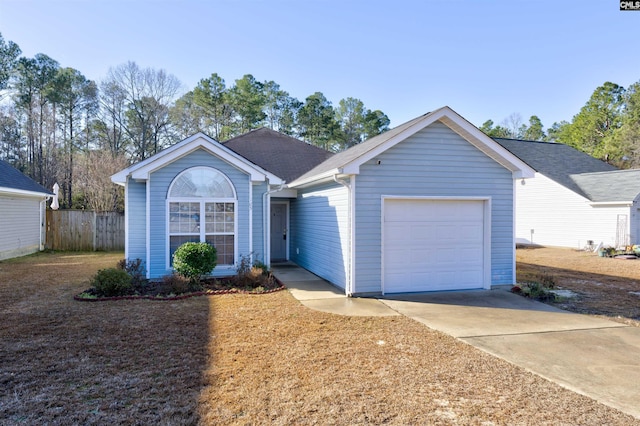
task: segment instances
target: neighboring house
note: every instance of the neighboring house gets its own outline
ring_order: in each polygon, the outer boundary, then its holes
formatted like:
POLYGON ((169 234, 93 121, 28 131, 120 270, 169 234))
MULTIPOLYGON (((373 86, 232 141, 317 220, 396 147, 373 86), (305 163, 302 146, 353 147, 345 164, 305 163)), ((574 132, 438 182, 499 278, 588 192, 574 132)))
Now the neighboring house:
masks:
POLYGON ((44 249, 45 239, 45 214, 46 202, 53 194, 3 160, 0 160, 0 260, 21 256, 33 253, 44 249))
POLYGON ((518 185, 516 191, 516 242, 521 243, 578 248, 582 249, 592 242, 594 248, 601 243, 606 246, 623 246, 640 242, 640 217, 639 213, 640 179, 640 170, 618 170, 613 166, 566 145, 557 143, 526 141, 495 138, 497 142, 536 170, 535 178, 518 185))
POLYGON ((233 271, 239 257, 249 255, 268 264, 273 260, 291 260, 344 290, 347 295, 462 289, 487 289, 494 285, 515 283, 513 218, 514 180, 533 177, 534 170, 446 106, 415 119, 335 155, 263 128, 221 144, 199 133, 111 177, 114 182, 125 185, 126 257, 144 259, 151 279, 171 272, 171 254, 184 241, 210 241, 218 248, 219 264, 213 274, 221 275, 233 271))

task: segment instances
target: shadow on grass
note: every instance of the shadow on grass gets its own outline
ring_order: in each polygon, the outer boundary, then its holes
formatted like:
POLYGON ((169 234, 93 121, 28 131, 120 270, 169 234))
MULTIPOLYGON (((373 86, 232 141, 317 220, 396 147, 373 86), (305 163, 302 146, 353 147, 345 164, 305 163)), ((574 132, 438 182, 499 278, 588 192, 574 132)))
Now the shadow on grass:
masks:
POLYGON ((86 303, 73 301, 73 295, 85 288, 90 277, 99 269, 113 266, 123 257, 122 253, 57 253, 32 256, 0 263, 0 389, 0 417, 11 423, 38 424, 198 424, 198 401, 203 385, 203 376, 209 362, 208 348, 210 336, 211 313, 208 296, 172 302, 142 300, 86 303))

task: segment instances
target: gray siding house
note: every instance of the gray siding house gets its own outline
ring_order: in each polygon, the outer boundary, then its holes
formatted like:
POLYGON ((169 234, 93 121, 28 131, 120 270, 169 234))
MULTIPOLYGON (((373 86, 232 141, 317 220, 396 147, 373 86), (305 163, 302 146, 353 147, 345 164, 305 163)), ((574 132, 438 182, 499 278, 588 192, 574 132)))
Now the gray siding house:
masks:
POLYGON ((16 257, 33 253, 44 249, 45 239, 45 214, 46 202, 53 194, 3 160, 0 160, 0 260, 16 257))
POLYGON ((231 273, 240 256, 249 255, 268 264, 277 260, 291 260, 352 295, 467 289, 488 289, 493 285, 515 283, 514 226, 514 181, 534 176, 533 169, 446 106, 415 119, 336 155, 264 128, 221 144, 199 133, 162 152, 111 177, 114 182, 125 185, 126 257, 145 259, 150 279, 171 273, 171 253, 184 241, 211 241, 226 260, 214 270, 215 275, 231 273))

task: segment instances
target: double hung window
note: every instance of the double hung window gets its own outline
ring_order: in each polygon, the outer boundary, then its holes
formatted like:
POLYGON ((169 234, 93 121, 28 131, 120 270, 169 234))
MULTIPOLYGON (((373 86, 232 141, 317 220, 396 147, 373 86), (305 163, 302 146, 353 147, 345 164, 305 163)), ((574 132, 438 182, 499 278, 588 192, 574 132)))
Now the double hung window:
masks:
POLYGON ((232 184, 226 176, 218 170, 207 167, 194 167, 183 172, 175 178, 168 191, 169 249, 169 259, 172 264, 173 253, 180 245, 186 242, 207 242, 211 244, 217 249, 218 265, 235 265, 236 227, 236 213, 237 205, 236 194, 232 184))

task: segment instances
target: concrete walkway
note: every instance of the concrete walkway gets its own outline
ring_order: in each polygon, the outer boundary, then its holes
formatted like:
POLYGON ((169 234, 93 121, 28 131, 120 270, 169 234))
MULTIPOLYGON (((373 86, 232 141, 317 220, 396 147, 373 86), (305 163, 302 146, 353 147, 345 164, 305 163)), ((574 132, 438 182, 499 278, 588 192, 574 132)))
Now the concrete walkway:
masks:
POLYGON ((292 295, 307 307, 329 313, 357 316, 381 316, 404 315, 437 330, 441 331, 563 386, 640 419, 640 329, 604 319, 571 313, 510 293, 508 289, 392 295, 387 295, 382 298, 347 298, 342 291, 307 271, 294 265, 274 266, 273 272, 287 287, 292 295))

